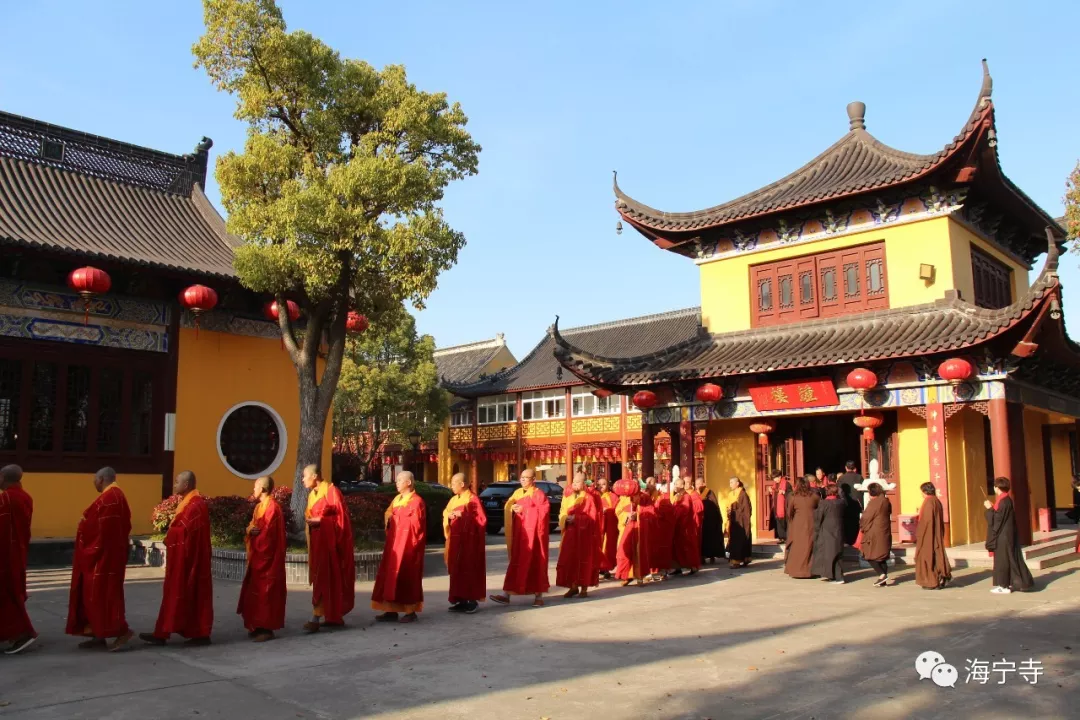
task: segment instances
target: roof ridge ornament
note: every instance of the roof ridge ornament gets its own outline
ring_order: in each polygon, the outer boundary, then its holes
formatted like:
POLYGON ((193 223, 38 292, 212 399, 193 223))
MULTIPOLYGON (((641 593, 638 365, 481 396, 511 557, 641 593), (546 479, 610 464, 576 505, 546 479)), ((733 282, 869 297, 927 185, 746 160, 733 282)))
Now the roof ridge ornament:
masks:
POLYGON ((985 105, 990 99, 992 95, 993 82, 989 71, 987 59, 982 58, 983 78, 980 93, 980 106, 985 105))
POLYGON ((1059 250, 1052 227, 1048 225, 1045 229, 1048 244, 1044 272, 1051 274, 1056 276, 1059 262, 1059 250))
POLYGON ((866 106, 864 102, 859 101, 855 101, 847 104, 847 114, 849 118, 850 128, 851 131, 860 130, 865 130, 865 116, 866 106))

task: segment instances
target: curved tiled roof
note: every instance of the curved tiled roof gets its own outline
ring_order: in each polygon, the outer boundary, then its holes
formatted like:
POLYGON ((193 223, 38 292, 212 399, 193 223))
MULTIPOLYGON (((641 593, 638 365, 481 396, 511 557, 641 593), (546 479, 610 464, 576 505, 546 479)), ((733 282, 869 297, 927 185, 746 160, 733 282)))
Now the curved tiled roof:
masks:
MULTIPOLYGON (((663 349, 697 336, 701 331, 700 307, 681 310, 564 330, 563 334, 573 338, 574 342, 594 353, 609 354, 650 352, 663 349)), ((564 374, 554 355, 556 344, 554 329, 550 328, 541 342, 518 364, 469 384, 443 384, 455 395, 466 397, 477 397, 544 388, 581 384, 573 375, 564 374)))
POLYGON ((898 184, 916 179, 929 173, 941 166, 982 127, 992 128, 993 106, 991 100, 992 82, 984 59, 983 83, 973 111, 961 130, 942 150, 928 156, 903 152, 883 144, 866 131, 863 116, 865 109, 863 103, 851 103, 848 108, 851 129, 836 143, 801 168, 771 184, 723 204, 694 212, 664 212, 643 204, 626 195, 615 180, 616 207, 623 218, 635 225, 663 232, 689 232, 898 184))
POLYGON ((621 388, 700 378, 710 378, 915 356, 961 350, 986 342, 1017 325, 1059 292, 1056 243, 1051 242, 1046 266, 1037 282, 1017 302, 1002 309, 985 310, 960 300, 954 292, 933 303, 715 335, 705 333, 658 351, 628 356, 601 355, 581 347, 554 328, 555 355, 559 362, 582 380, 601 387, 621 388))
POLYGON ((485 367, 505 346, 504 338, 501 334, 493 339, 469 344, 438 349, 433 353, 440 381, 444 384, 458 384, 476 381, 485 367))
POLYGON ((75 254, 80 256, 230 278, 234 277, 233 251, 240 241, 226 231, 225 223, 204 194, 200 182, 205 182, 206 140, 194 156, 169 155, 0 112, 0 242, 75 254), (54 155, 47 156, 46 144, 54 155))

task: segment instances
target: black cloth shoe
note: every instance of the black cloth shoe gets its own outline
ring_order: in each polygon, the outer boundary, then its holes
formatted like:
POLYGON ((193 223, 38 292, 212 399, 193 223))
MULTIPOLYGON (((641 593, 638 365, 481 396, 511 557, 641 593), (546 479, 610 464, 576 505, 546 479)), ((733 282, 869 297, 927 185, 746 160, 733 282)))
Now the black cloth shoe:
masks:
POLYGON ((473 614, 478 611, 479 605, 477 601, 470 601, 465 604, 463 611, 467 614, 473 614))

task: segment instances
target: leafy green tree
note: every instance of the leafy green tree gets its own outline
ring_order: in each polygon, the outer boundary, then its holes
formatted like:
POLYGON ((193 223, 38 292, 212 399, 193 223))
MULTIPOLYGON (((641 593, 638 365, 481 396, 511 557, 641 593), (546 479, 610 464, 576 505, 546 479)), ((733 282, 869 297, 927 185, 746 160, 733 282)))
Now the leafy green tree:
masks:
MULTIPOLYGON (((1073 240, 1080 238, 1080 161, 1067 178, 1065 200, 1065 227, 1068 239, 1073 240)), ((1080 249, 1075 244, 1073 249, 1080 249)))
POLYGON ((236 97, 236 117, 249 125, 243 152, 230 152, 217 159, 216 174, 230 230, 243 240, 235 255, 235 267, 242 284, 255 291, 275 294, 280 307, 290 298, 303 310, 303 332, 284 312, 278 313, 283 340, 297 371, 301 414, 293 506, 298 513, 304 505, 299 479, 304 465, 319 462, 325 428, 341 372, 346 343, 346 314, 353 309, 376 321, 406 301, 419 308, 436 286, 438 275, 454 264, 466 239, 447 224, 438 205, 448 183, 476 173, 480 148, 465 129, 467 118, 458 104, 449 104, 444 93, 424 93, 408 82, 404 67, 391 65, 379 70, 362 61, 345 58, 306 31, 287 31, 282 13, 273 0, 204 0, 205 33, 193 48, 197 66, 203 67, 216 87, 236 97))
POLYGON ((355 454, 368 467, 386 441, 407 445, 407 436, 415 429, 424 441, 435 439, 449 412, 449 395, 440 386, 434 357, 435 341, 430 335, 418 336, 414 318, 402 307, 399 311, 387 313, 363 335, 348 341, 334 405, 333 428, 336 441, 355 454))

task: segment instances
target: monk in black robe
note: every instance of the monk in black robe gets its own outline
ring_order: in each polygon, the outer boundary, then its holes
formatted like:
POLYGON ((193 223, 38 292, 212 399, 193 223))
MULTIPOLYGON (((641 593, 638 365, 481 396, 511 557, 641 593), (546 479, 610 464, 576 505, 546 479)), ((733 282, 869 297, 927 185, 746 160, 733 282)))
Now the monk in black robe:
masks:
POLYGON ((701 552, 703 561, 713 564, 717 558, 725 558, 725 551, 723 533, 723 518, 719 502, 715 493, 708 487, 704 478, 698 477, 695 482, 696 488, 704 507, 704 512, 701 531, 701 552))
POLYGON ((819 495, 811 488, 812 474, 796 480, 794 493, 788 509, 788 529, 785 556, 785 573, 794 578, 804 579, 811 577, 811 570, 814 534, 815 512, 820 500, 819 495))
POLYGON ((734 477, 728 482, 733 494, 732 502, 728 509, 728 554, 730 567, 734 569, 746 566, 750 563, 752 548, 752 506, 743 484, 738 478, 734 477))
POLYGON ((943 587, 951 578, 951 570, 945 548, 943 510, 942 504, 936 496, 936 489, 933 483, 927 482, 920 487, 924 497, 920 511, 917 527, 915 560, 917 584, 926 589, 937 589, 943 587))
POLYGON ((1008 478, 1000 477, 995 479, 995 501, 986 500, 987 538, 984 547, 993 554, 993 578, 994 586, 990 592, 997 594, 1007 594, 1015 590, 1025 590, 1033 587, 1034 581, 1026 565, 1018 539, 1014 506, 1010 490, 1011 484, 1008 478))
POLYGON ((862 504, 852 493, 852 485, 847 483, 837 483, 840 488, 841 496, 844 501, 843 534, 843 540, 846 545, 854 546, 860 531, 860 519, 863 509, 862 504))
POLYGON ((826 581, 841 584, 845 582, 841 565, 844 543, 843 539, 845 502, 841 496, 839 488, 833 483, 826 486, 826 498, 819 504, 815 513, 815 528, 813 552, 812 574, 826 581))

